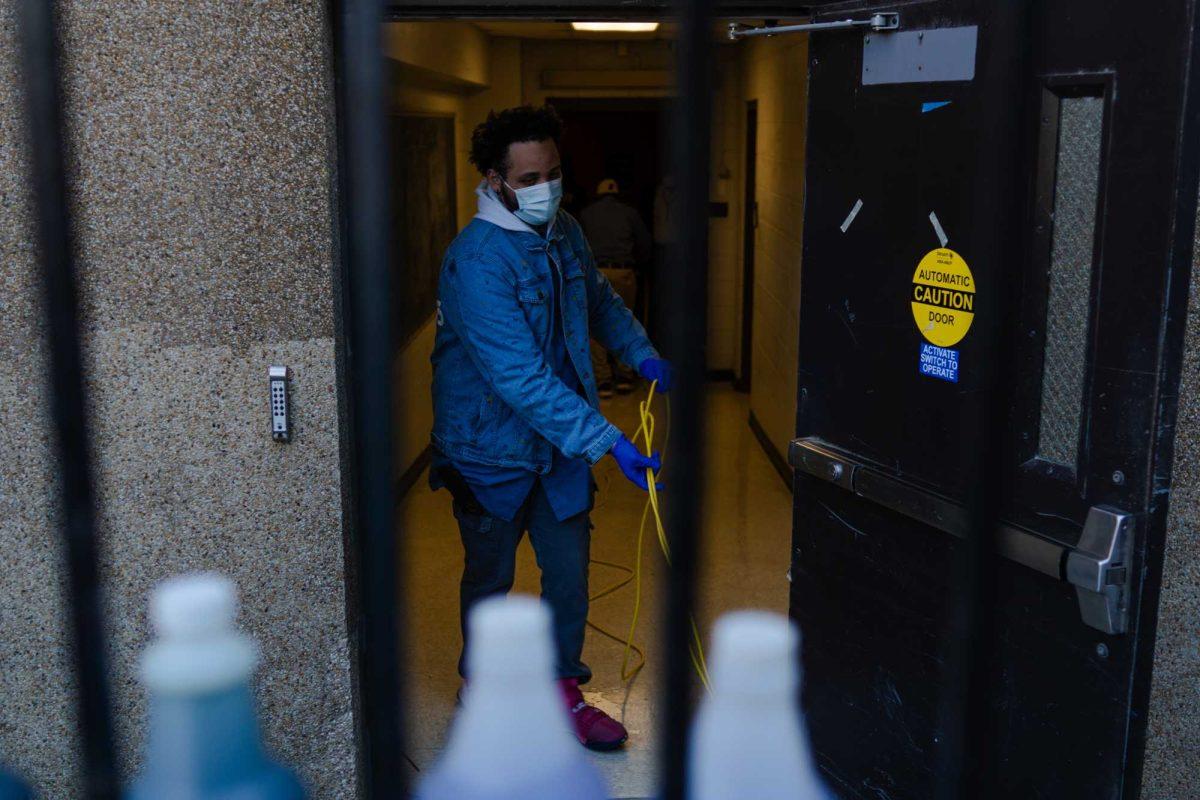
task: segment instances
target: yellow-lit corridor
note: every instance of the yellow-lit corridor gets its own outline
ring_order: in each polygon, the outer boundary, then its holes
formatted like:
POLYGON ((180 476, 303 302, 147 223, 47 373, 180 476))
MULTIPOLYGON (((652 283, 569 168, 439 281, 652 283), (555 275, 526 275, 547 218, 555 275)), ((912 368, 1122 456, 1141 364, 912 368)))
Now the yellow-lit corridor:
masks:
MULTIPOLYGON (((725 384, 709 384, 707 417, 709 435, 704 507, 707 520, 698 592, 699 624, 706 637, 710 621, 720 612, 751 606, 787 613, 791 495, 747 425, 748 399, 725 384)), ((458 617, 458 582, 464 557, 448 491, 430 491, 424 476, 404 499, 401 512, 403 545, 408 567, 404 582, 410 616, 406 654, 409 689, 409 756, 422 770, 432 764, 444 743, 459 686, 456 664, 461 644, 458 617)), ((647 649, 647 666, 626 686, 619 678, 624 647, 589 630, 584 656, 595 676, 585 688, 585 698, 624 722, 631 738, 622 751, 592 755, 605 774, 614 798, 652 797, 656 787, 657 684, 663 663, 659 610, 665 565, 650 526, 645 539, 642 619, 636 641, 647 649)), ((645 495, 623 478, 613 460, 605 457, 593 469, 599 487, 593 516, 592 558, 632 565, 645 495)), ((591 620, 614 631, 626 631, 634 605, 634 586, 629 586, 592 604, 591 620)), ((602 411, 616 424, 630 433, 637 428, 638 402, 644 397, 645 385, 640 383, 632 394, 605 401, 602 411)), ((520 552, 516 592, 538 593, 538 572, 527 540, 520 552)), ((592 595, 623 578, 620 571, 594 563, 591 572, 592 595)), ((664 502, 671 502, 670 463, 666 464, 664 502)), ((655 409, 661 427, 666 421, 666 410, 658 400, 655 409)))

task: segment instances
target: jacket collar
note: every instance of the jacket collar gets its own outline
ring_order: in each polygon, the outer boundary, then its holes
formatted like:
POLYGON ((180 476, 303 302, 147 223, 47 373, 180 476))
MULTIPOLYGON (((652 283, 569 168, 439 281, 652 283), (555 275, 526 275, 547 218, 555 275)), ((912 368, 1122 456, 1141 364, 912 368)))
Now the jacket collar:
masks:
POLYGON ((532 235, 538 239, 539 244, 561 238, 562 234, 557 224, 557 213, 550 223, 544 238, 532 227, 512 213, 490 187, 486 180, 482 180, 475 192, 478 198, 476 218, 495 225, 507 231, 532 235))

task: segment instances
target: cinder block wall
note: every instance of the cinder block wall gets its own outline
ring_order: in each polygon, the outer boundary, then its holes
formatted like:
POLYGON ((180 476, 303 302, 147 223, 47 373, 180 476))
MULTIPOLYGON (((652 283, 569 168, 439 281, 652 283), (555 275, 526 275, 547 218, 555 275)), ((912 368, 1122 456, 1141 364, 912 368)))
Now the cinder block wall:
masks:
MULTIPOLYGON (((317 798, 352 797, 356 780, 343 564, 343 529, 334 333, 334 102, 325 4, 197 0, 138 3, 64 0, 63 11, 66 95, 83 295, 85 344, 100 497, 114 695, 121 757, 128 774, 139 764, 146 705, 135 675, 135 658, 147 640, 146 597, 155 580, 183 570, 218 569, 236 579, 243 592, 242 625, 264 645, 258 687, 269 747, 300 770, 317 798), (290 445, 275 444, 268 435, 267 368, 272 363, 293 368, 296 437, 290 445)), ((24 774, 48 798, 79 798, 72 684, 65 635, 43 357, 25 158, 13 2, 0 7, 0 425, 0 759, 24 774)))

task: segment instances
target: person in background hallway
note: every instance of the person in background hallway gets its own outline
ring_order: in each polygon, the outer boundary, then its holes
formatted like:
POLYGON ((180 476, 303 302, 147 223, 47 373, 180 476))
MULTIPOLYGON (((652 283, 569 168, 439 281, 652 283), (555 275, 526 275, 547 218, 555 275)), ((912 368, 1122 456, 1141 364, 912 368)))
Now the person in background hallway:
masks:
MULTIPOLYGON (((616 180, 604 179, 597 186, 597 199, 581 212, 581 222, 598 266, 628 308, 635 308, 638 284, 638 272, 648 265, 652 256, 652 238, 636 209, 620 199, 616 180)), ((591 344, 591 356, 601 398, 611 397, 614 389, 623 394, 632 391, 634 372, 594 340, 591 344)))
POLYGON ((462 675, 468 646, 466 617, 474 602, 512 589, 518 543, 527 530, 541 571, 542 597, 552 611, 561 694, 580 742, 597 750, 619 747, 628 737, 623 725, 585 702, 579 688, 592 674, 581 658, 588 612, 589 518, 595 487, 589 466, 610 454, 628 479, 646 491, 647 469, 659 470, 659 455, 645 456, 601 412, 588 352, 591 335, 667 392, 672 372, 595 263, 579 223, 559 207, 563 174, 558 149, 562 125, 552 108, 524 106, 490 114, 473 132, 470 159, 484 177, 477 190, 478 212, 446 251, 439 278, 432 386, 434 407, 432 488, 448 487, 466 555, 459 596, 465 648, 458 667, 462 675))

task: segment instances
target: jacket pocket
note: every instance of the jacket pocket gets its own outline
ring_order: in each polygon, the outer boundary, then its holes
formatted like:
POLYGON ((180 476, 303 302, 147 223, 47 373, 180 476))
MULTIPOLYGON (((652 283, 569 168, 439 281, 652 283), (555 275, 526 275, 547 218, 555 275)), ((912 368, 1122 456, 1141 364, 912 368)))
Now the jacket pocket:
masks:
POLYGON ((541 278, 536 276, 520 279, 517 284, 517 296, 529 325, 539 343, 544 345, 549 332, 551 316, 550 296, 541 278))
POLYGON ((548 297, 542 285, 542 280, 535 276, 520 279, 517 284, 518 299, 521 303, 531 305, 544 304, 548 303, 548 297))
POLYGON ((569 248, 565 248, 562 252, 562 272, 564 280, 568 281, 585 277, 584 267, 583 263, 573 250, 569 248))
POLYGON ((480 396, 472 430, 472 439, 479 442, 485 433, 495 425, 497 413, 497 402, 493 394, 489 391, 480 396))

